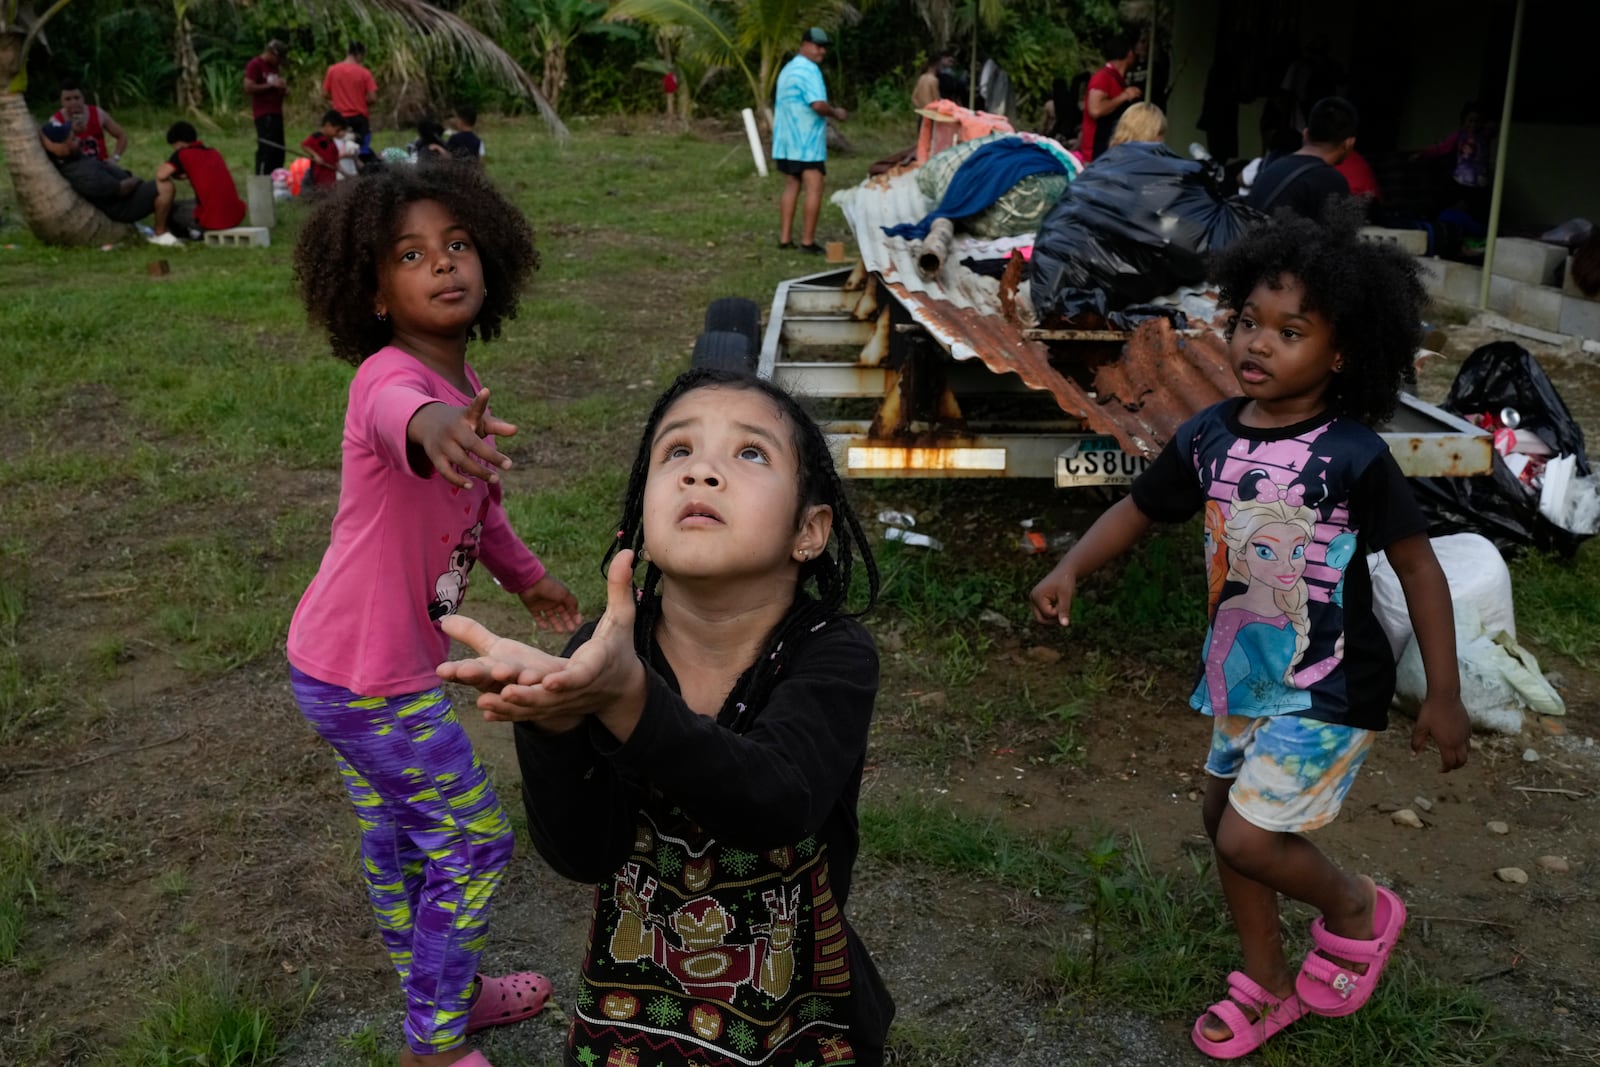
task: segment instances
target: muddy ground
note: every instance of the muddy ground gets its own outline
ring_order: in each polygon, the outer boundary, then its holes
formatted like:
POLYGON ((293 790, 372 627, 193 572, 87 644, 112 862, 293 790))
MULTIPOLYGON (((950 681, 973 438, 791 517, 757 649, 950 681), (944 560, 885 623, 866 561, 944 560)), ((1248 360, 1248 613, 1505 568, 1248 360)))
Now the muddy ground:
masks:
MULTIPOLYGON (((9 819, 50 817, 80 828, 86 856, 46 872, 51 905, 35 915, 23 966, 0 971, 0 1063, 76 1063, 117 1040, 146 1010, 154 975, 194 960, 216 959, 267 978, 278 995, 315 987, 282 1061, 295 1066, 358 1062, 341 1040, 366 1031, 393 1045, 400 1003, 359 889, 352 821, 326 749, 300 721, 274 656, 199 686, 155 651, 135 649, 103 699, 105 714, 66 745, 22 743, 4 752, 0 813, 9 819)), ((1501 1048, 1504 1063, 1600 1061, 1600 675, 1557 656, 1542 665, 1560 674, 1569 713, 1562 722, 1533 723, 1521 738, 1478 737, 1468 768, 1443 778, 1432 755, 1411 759, 1403 727, 1382 736, 1338 823, 1318 835, 1324 847, 1399 889, 1413 910, 1402 963, 1480 991, 1504 1023, 1543 1041, 1501 1048), (1395 825, 1389 812, 1428 801, 1422 830, 1395 825), (1529 872, 1527 884, 1505 884, 1493 873, 1510 865, 1529 872), (1565 874, 1540 868, 1544 856, 1564 857, 1565 874)), ((1059 1003, 1039 982, 1052 947, 1082 930, 1070 909, 930 868, 893 866, 866 853, 858 870, 852 916, 900 1001, 897 1063, 1203 1063, 1186 1036, 1194 1013, 1156 1016, 1127 1005, 1059 1003)), ((908 797, 955 805, 1027 829, 1137 829, 1156 866, 1182 866, 1202 844, 1197 797, 1207 724, 1180 708, 1190 677, 1176 668, 1119 679, 1083 722, 1084 765, 1051 763, 1049 739, 1033 729, 929 761, 904 710, 928 694, 916 647, 888 653, 877 730, 880 753, 866 780, 864 804, 908 797)), ((587 890, 551 875, 524 844, 498 901, 486 969, 540 967, 570 991, 586 933, 587 890)), ((64 507, 51 535, 75 564, 46 576, 34 640, 82 646, 84 634, 119 625, 116 602, 75 597, 120 548, 78 531, 93 506, 64 507)), ((1057 669, 1028 650, 1043 647, 1073 655, 1070 635, 1019 627, 995 634, 993 667, 974 687, 1017 687, 1057 669)), ((557 1063, 564 1029, 559 1005, 537 1020, 490 1036, 484 1048, 498 1065, 557 1063)), ((282 472, 244 501, 227 522, 269 521, 283 500, 334 502, 337 487, 330 472, 282 472)), ((946 538, 948 550, 993 551, 984 532, 1036 511, 1047 491, 1006 487, 974 497, 992 520, 946 538)), ((1600 428, 1600 370, 1592 363, 1537 349, 1582 424, 1600 428)), ((471 730, 511 809, 516 807, 516 769, 507 730, 475 722, 471 730)), ((1455 361, 1489 335, 1453 326, 1446 358, 1427 368, 1423 390, 1438 397, 1455 361)), ((490 622, 516 617, 504 597, 481 609, 490 622)))

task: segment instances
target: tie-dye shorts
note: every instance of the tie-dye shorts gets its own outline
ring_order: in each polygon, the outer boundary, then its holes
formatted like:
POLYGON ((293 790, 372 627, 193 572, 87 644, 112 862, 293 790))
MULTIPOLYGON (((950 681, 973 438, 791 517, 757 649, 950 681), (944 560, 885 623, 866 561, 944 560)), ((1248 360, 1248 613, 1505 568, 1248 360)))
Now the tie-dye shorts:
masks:
POLYGON ((1215 718, 1210 751, 1205 770, 1214 777, 1233 780, 1228 801, 1247 821, 1267 831, 1296 832, 1319 828, 1335 818, 1372 744, 1374 732, 1290 715, 1262 717, 1224 716, 1215 718))

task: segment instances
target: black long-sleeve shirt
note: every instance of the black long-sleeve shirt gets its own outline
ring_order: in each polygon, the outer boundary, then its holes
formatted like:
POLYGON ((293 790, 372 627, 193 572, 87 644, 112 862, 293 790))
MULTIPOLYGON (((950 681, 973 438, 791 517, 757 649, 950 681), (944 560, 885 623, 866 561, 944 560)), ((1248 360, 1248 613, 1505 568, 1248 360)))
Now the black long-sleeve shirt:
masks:
MULTIPOLYGON (((856 809, 879 671, 871 635, 853 620, 834 619, 787 652, 782 674, 762 707, 742 707, 731 697, 715 719, 699 715, 684 702, 670 666, 655 648, 648 660, 646 705, 634 733, 622 744, 595 722, 553 737, 519 723, 516 740, 529 822, 536 848, 559 874, 598 886, 588 957, 582 969, 568 1062, 606 1062, 612 1049, 635 1048, 642 1062, 731 1065, 838 1062, 847 1049, 859 1064, 878 1063, 894 1004, 844 913, 859 839, 856 809)), ((591 625, 575 636, 567 654, 591 636, 591 625)))

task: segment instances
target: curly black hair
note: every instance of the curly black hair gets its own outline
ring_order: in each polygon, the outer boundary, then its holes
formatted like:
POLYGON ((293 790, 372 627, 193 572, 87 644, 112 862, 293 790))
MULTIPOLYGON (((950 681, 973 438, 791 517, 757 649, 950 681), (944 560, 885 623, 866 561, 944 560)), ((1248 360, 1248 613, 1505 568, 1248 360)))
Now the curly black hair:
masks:
MULTIPOLYGON (((792 395, 769 381, 736 371, 702 368, 686 371, 661 395, 647 418, 624 497, 622 514, 600 567, 604 576, 615 554, 629 548, 637 554, 644 545, 643 508, 654 438, 663 417, 677 400, 698 389, 712 387, 749 390, 767 397, 790 425, 798 461, 797 510, 809 505, 828 505, 832 511, 832 553, 826 548, 800 565, 799 589, 814 583, 815 595, 801 594, 795 606, 774 629, 754 667, 741 681, 736 700, 750 709, 761 709, 788 657, 809 636, 838 615, 863 615, 875 604, 880 588, 879 572, 866 534, 850 502, 821 428, 792 395), (857 559, 865 571, 865 603, 856 613, 846 611, 857 559)), ((659 614, 658 588, 663 574, 653 562, 646 563, 634 633, 636 650, 649 650, 659 614)))
POLYGON ((321 202, 301 230, 294 254, 294 270, 309 319, 327 330, 333 355, 355 365, 391 342, 392 326, 374 315, 380 257, 386 255, 408 204, 432 199, 444 205, 472 236, 481 261, 487 295, 467 337, 488 341, 500 335, 503 320, 515 317, 522 288, 539 263, 532 230, 521 212, 494 187, 478 166, 443 159, 426 166, 396 165, 339 183, 332 195, 321 202))
POLYGON ((1360 238, 1362 206, 1349 203, 1330 206, 1323 224, 1283 213, 1213 256, 1208 276, 1220 287, 1220 304, 1237 312, 1259 284, 1278 289, 1285 274, 1297 280, 1304 291, 1305 309, 1317 311, 1330 321, 1335 345, 1344 358, 1343 372, 1334 375, 1323 398, 1332 411, 1370 426, 1393 414, 1402 385, 1415 382, 1414 358, 1422 337, 1422 317, 1427 301, 1416 260, 1393 245, 1360 238))

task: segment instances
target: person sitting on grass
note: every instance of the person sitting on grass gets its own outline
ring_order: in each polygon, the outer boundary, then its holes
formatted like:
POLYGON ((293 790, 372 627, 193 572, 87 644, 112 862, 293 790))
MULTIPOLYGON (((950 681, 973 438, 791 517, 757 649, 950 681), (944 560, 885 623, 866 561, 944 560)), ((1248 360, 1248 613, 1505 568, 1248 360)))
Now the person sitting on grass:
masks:
POLYGON ((141 179, 105 159, 86 156, 82 153, 79 141, 71 125, 51 122, 41 128, 41 142, 59 171, 76 193, 115 222, 133 223, 167 207, 162 198, 171 196, 170 184, 165 190, 153 180, 141 179))
POLYGON ((476 108, 469 105, 458 105, 446 122, 451 131, 446 146, 452 157, 478 163, 486 154, 486 148, 483 141, 475 132, 475 125, 477 114, 476 108))
POLYGON ((71 126, 79 142, 79 150, 85 157, 106 160, 114 164, 119 163, 126 151, 129 139, 125 130, 103 109, 96 105, 88 104, 82 86, 74 79, 66 79, 60 84, 59 109, 51 118, 51 122, 71 126), (115 140, 114 150, 107 145, 107 138, 115 140))
POLYGON ((1368 877, 1341 869, 1303 835, 1332 821, 1379 731, 1385 730, 1396 674, 1387 639, 1373 613, 1367 554, 1383 550, 1401 582, 1425 668, 1428 689, 1409 742, 1414 754, 1432 737, 1448 772, 1467 760, 1469 725, 1460 697, 1450 590, 1427 536, 1427 523, 1385 442, 1369 427, 1392 412, 1418 346, 1426 297, 1411 256, 1358 238, 1360 211, 1340 210, 1330 215, 1330 228, 1291 216, 1254 231, 1219 254, 1211 274, 1233 316, 1227 331, 1232 368, 1243 395, 1209 407, 1182 424, 1127 497, 1106 512, 1030 595, 1035 619, 1067 626, 1078 581, 1130 549, 1154 521, 1181 521, 1205 511, 1211 585, 1217 597, 1202 655, 1203 673, 1188 702, 1213 721, 1203 814, 1226 901, 1243 951, 1243 967, 1229 976, 1227 994, 1195 1021, 1191 1040, 1208 1056, 1229 1059, 1247 1054, 1308 1011, 1325 1016, 1351 1015, 1370 999, 1407 917, 1401 897, 1368 877), (1311 925, 1312 949, 1295 973, 1284 956, 1278 894, 1311 904, 1320 914, 1311 925))
POLYGON ((170 157, 157 168, 154 181, 165 188, 157 209, 151 243, 164 246, 179 246, 181 236, 197 241, 205 231, 229 229, 239 225, 246 215, 246 205, 239 196, 234 181, 220 152, 203 144, 191 123, 180 121, 168 128, 166 138, 173 151, 170 157), (178 180, 188 180, 195 194, 193 199, 176 200, 174 182, 178 180))
POLYGON ((310 175, 312 182, 311 191, 329 188, 339 181, 341 154, 340 141, 348 128, 348 124, 343 114, 336 109, 330 109, 323 115, 320 127, 306 137, 301 146, 311 160, 310 175))

